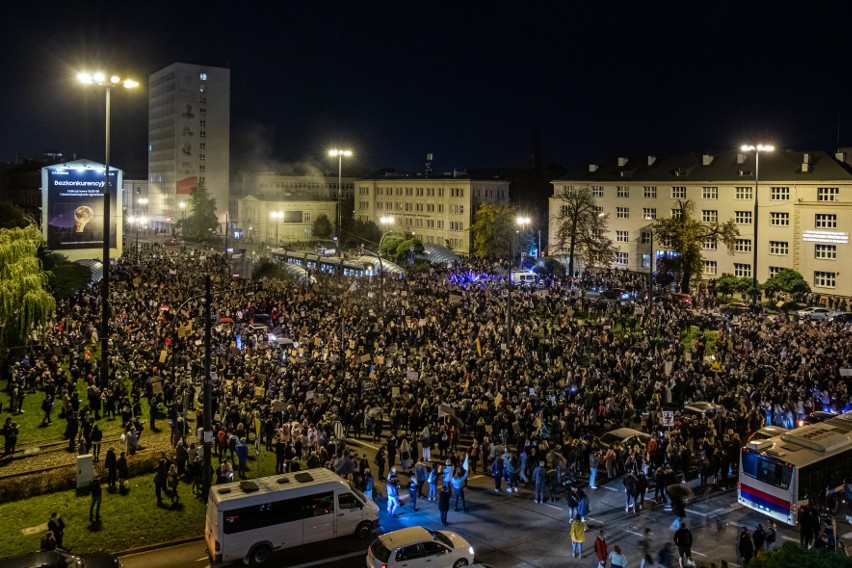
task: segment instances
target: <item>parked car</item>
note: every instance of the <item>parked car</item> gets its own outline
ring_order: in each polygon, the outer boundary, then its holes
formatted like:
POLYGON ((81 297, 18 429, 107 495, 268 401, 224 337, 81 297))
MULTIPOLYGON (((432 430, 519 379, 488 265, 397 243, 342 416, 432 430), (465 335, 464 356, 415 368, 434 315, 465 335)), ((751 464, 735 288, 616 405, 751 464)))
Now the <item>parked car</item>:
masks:
POLYGON ((366 559, 367 566, 371 568, 417 567, 424 566, 455 568, 466 567, 474 561, 474 550, 468 541, 455 532, 430 530, 420 526, 415 526, 387 533, 377 538, 369 547, 366 559))
POLYGON ((739 315, 749 313, 751 307, 747 304, 740 302, 732 302, 722 306, 720 309, 720 313, 731 315, 739 315))
POLYGON ((615 288, 607 290, 600 294, 600 298, 606 302, 624 306, 630 306, 634 304, 635 300, 635 295, 622 289, 615 288))
POLYGON ((167 246, 179 246, 182 244, 179 239, 173 237, 168 239, 163 243, 167 246))
POLYGON ((685 405, 682 411, 683 414, 692 418, 703 418, 709 416, 714 416, 725 409, 720 405, 706 401, 696 401, 689 404, 685 405))
POLYGON ((652 437, 648 434, 631 428, 618 428, 605 433, 597 438, 598 444, 604 448, 607 449, 617 444, 630 447, 638 443, 644 448, 652 437))
POLYGON ((797 317, 801 320, 806 320, 816 321, 824 319, 830 311, 828 308, 816 306, 805 308, 796 312, 797 317))
POLYGON ((104 553, 79 555, 60 550, 47 550, 24 554, 0 560, 0 568, 61 568, 74 567, 97 568, 119 568, 123 565, 114 555, 104 553))
POLYGON ((803 419, 798 422, 798 425, 801 426, 809 425, 823 422, 838 415, 834 413, 827 411, 813 411, 807 416, 803 419))
POLYGON ((852 312, 842 312, 836 311, 834 312, 829 312, 827 315, 827 319, 834 322, 841 323, 852 323, 852 312))
POLYGON ((772 438, 783 434, 790 431, 786 429, 778 426, 764 426, 751 435, 748 439, 748 441, 757 441, 772 438))

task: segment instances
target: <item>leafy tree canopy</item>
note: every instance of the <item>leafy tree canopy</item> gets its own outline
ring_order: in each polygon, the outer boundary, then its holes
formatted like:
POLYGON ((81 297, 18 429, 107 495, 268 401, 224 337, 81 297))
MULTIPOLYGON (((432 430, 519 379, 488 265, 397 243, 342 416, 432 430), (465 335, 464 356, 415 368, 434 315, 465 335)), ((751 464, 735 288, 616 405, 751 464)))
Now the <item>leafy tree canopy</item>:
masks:
POLYGON ((0 229, 0 332, 0 343, 6 346, 16 346, 24 344, 29 333, 39 326, 44 324, 54 311, 55 301, 48 291, 48 274, 42 268, 36 252, 42 241, 41 234, 34 224, 23 228, 0 229))
POLYGON ((23 228, 30 224, 34 224, 34 220, 20 207, 9 201, 4 200, 0 202, 0 228, 23 228))
POLYGON ((329 219, 325 214, 320 214, 314 221, 312 225, 312 233, 314 237, 324 239, 330 238, 333 234, 334 229, 332 224, 329 219))
POLYGON ((218 219, 216 213, 217 204, 215 198, 211 197, 203 179, 192 189, 189 202, 190 212, 182 223, 182 231, 185 236, 200 241, 207 241, 212 240, 212 236, 218 227, 218 219))
POLYGON ((679 278, 679 288, 682 293, 689 293, 691 278, 703 271, 703 257, 701 251, 704 242, 710 240, 722 243, 731 255, 739 232, 735 222, 731 219, 723 223, 698 221, 695 217, 695 208, 692 201, 678 201, 679 215, 655 221, 652 229, 655 235, 674 253, 659 259, 660 270, 675 273, 679 278))
POLYGON ((516 210, 511 206, 486 202, 481 204, 475 214, 473 223, 470 228, 473 238, 473 255, 482 258, 509 256, 511 249, 510 245, 516 229, 516 210))
POLYGON ((49 273, 48 285, 54 296, 58 298, 69 298, 79 291, 88 287, 91 281, 92 274, 90 268, 75 262, 71 262, 65 255, 57 252, 45 252, 41 257, 43 268, 49 273))
POLYGON ((774 294, 778 292, 782 292, 787 293, 797 299, 811 292, 810 286, 801 274, 794 270, 785 268, 781 270, 774 276, 766 281, 763 286, 768 294, 774 294))
POLYGON ((794 542, 785 542, 781 547, 764 554, 759 554, 748 563, 748 568, 787 568, 791 567, 802 568, 852 568, 852 559, 841 552, 822 548, 814 548, 806 550, 794 542))

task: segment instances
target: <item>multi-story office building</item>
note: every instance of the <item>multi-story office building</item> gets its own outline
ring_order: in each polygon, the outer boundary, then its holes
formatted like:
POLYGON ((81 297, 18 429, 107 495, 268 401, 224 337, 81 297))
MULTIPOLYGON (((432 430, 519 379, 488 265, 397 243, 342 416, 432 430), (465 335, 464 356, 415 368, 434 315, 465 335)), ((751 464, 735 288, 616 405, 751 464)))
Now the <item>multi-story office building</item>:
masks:
MULTIPOLYGON (((272 172, 240 172, 231 183, 231 194, 234 198, 243 196, 252 195, 258 198, 270 198, 279 199, 296 194, 311 195, 318 198, 327 199, 338 199, 338 172, 326 173, 318 171, 302 175, 272 172)), ((355 178, 343 176, 341 180, 340 196, 343 200, 352 198, 354 189, 353 182, 355 178)))
POLYGON ((260 198, 250 195, 235 200, 234 212, 236 216, 232 221, 239 224, 238 236, 252 241, 259 240, 266 243, 274 243, 276 247, 281 244, 294 244, 312 239, 313 224, 319 216, 325 215, 333 227, 337 209, 337 200, 328 198, 318 198, 302 192, 279 198, 265 197, 260 198))
POLYGON ((354 213, 358 220, 375 222, 384 230, 415 233, 424 244, 436 244, 447 247, 461 255, 469 255, 471 251, 471 235, 469 231, 477 208, 484 202, 509 204, 509 181, 494 179, 474 179, 446 175, 438 178, 412 177, 384 177, 355 180, 354 213), (393 224, 379 224, 382 217, 393 218, 393 224))
MULTIPOLYGON (((618 158, 615 162, 590 165, 553 182, 554 193, 549 202, 550 242, 557 243, 558 219, 562 204, 561 194, 573 188, 588 187, 592 192, 600 211, 607 215, 609 236, 618 249, 614 267, 638 271, 648 271, 652 252, 649 228, 653 220, 678 215, 680 201, 693 202, 696 217, 707 222, 735 220, 741 234, 731 255, 721 243, 710 241, 703 244, 704 279, 715 278, 725 273, 752 278, 755 246, 757 251, 757 279, 762 283, 783 268, 791 268, 801 273, 816 293, 852 296, 852 272, 844 268, 852 265, 852 247, 849 243, 849 233, 852 226, 852 171, 842 152, 832 156, 822 152, 776 151, 760 155, 757 195, 755 191, 755 153, 730 153, 660 157, 650 156, 640 159, 618 158), (758 200, 758 242, 755 242, 755 196, 758 200)), ((654 239, 654 252, 656 259, 668 249, 665 243, 654 239)), ((551 254, 563 254, 567 252, 551 249, 551 254)))
POLYGON ((167 223, 181 218, 180 202, 187 203, 192 189, 202 180, 215 200, 220 223, 224 223, 229 205, 230 82, 230 69, 180 63, 175 63, 151 75, 149 80, 148 207, 153 222, 167 223))

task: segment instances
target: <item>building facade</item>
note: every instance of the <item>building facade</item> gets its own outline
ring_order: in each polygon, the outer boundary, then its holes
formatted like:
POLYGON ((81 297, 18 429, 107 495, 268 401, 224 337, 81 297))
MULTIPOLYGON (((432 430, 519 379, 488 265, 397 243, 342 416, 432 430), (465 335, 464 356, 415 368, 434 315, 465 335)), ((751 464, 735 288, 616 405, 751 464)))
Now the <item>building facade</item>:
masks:
POLYGON ((179 63, 175 63, 151 75, 149 81, 148 208, 152 223, 170 223, 182 216, 181 202, 187 203, 192 189, 202 180, 216 202, 219 221, 223 228, 229 205, 230 69, 179 63))
POLYGON ((250 195, 236 199, 234 211, 239 224, 239 236, 252 242, 259 241, 278 246, 282 244, 294 244, 312 239, 312 229, 314 221, 321 215, 325 215, 333 225, 337 210, 337 201, 332 199, 322 199, 302 193, 285 198, 260 198, 250 195))
MULTIPOLYGON (((722 243, 708 242, 703 245, 704 266, 703 279, 712 279, 727 273, 750 278, 756 268, 758 282, 764 282, 784 267, 799 271, 817 294, 852 296, 852 272, 844 268, 852 265, 852 246, 848 241, 852 225, 852 171, 842 152, 833 156, 822 152, 776 151, 760 154, 758 188, 755 193, 755 153, 729 153, 662 157, 650 156, 640 159, 619 158, 614 162, 589 165, 553 182, 554 192, 549 204, 549 231, 552 243, 557 243, 558 219, 562 204, 561 194, 575 188, 586 187, 591 190, 599 210, 607 216, 609 235, 618 250, 613 267, 648 272, 652 253, 656 259, 669 250, 664 243, 654 241, 651 249, 650 227, 654 219, 668 218, 678 214, 680 202, 688 200, 694 204, 696 217, 706 222, 734 220, 740 232, 735 249, 729 252, 722 243), (757 239, 755 243, 755 196, 758 200, 757 239), (753 266, 755 246, 757 250, 757 267, 753 266)), ((563 254, 567 252, 551 250, 550 254, 563 254)))
POLYGON ((385 177, 355 180, 354 215, 358 220, 375 222, 383 231, 412 232, 425 244, 437 244, 448 248, 460 255, 469 256, 472 250, 470 228, 477 209, 484 202, 507 205, 509 201, 509 181, 493 179, 483 180, 447 176, 439 178, 411 177, 385 177), (389 223, 381 223, 382 218, 393 221, 389 223))

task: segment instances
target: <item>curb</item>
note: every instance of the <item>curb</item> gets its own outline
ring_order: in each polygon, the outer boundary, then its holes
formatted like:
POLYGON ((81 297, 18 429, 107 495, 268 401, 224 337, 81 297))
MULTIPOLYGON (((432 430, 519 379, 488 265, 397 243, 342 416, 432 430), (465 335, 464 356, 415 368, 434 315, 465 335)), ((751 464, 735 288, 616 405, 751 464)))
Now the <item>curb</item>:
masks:
POLYGON ((196 537, 190 537, 182 539, 166 542, 148 545, 123 551, 116 553, 116 556, 122 557, 151 551, 163 548, 167 548, 204 540, 203 536, 196 537))

